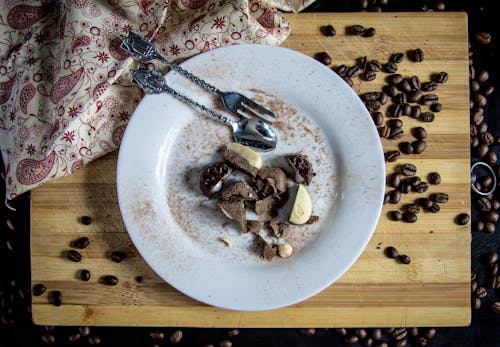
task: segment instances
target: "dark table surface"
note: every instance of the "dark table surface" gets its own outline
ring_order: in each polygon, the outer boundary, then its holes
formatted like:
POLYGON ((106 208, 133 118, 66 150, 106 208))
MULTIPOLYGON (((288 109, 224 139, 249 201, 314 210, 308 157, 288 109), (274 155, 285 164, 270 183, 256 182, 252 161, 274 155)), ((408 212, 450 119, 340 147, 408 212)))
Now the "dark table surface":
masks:
MULTIPOLYGON (((30 307, 29 201, 30 197, 28 193, 19 197, 13 203, 18 211, 11 211, 1 204, 0 213, 0 346, 45 346, 54 337, 54 346, 85 346, 98 344, 102 346, 171 346, 170 335, 179 328, 160 327, 140 328, 90 327, 90 336, 82 336, 75 342, 69 342, 70 335, 81 334, 82 327, 56 327, 36 326, 31 322, 30 307), (160 338, 163 333, 164 339, 152 339, 151 332, 160 338)), ((389 1, 379 0, 359 1, 337 0, 317 0, 305 12, 360 12, 365 4, 368 11, 414 11, 437 10, 464 11, 468 13, 471 62, 476 72, 487 70, 490 76, 488 84, 495 88, 484 108, 489 132, 494 135, 496 143, 500 137, 500 108, 499 46, 497 42, 499 30, 496 2, 487 0, 473 1, 417 1, 397 0, 389 1), (476 43, 475 36, 481 32, 489 32, 493 38, 488 46, 476 43)), ((241 329, 234 331, 223 329, 180 328, 184 334, 178 346, 230 346, 225 340, 231 341, 233 346, 339 346, 346 345, 343 337, 334 329, 241 329)), ((500 346, 500 314, 492 313, 491 302, 500 301, 500 289, 487 289, 488 295, 483 299, 481 309, 472 309, 472 322, 469 327, 437 328, 435 337, 427 341, 427 346, 500 346)), ((485 285, 486 266, 481 258, 488 252, 500 252, 500 230, 490 234, 477 231, 476 224, 481 218, 477 204, 478 195, 472 195, 472 271, 476 273, 478 286, 485 285)), ((383 339, 391 345, 403 346, 404 342, 397 344, 384 328, 383 339)), ((407 346, 417 346, 416 340, 408 337, 404 340, 407 346)), ((472 147, 471 154, 473 162, 480 160, 472 147)), ((419 327, 420 336, 432 327, 419 327)), ((5 197, 4 185, 0 184, 0 194, 5 197)), ((495 143, 492 147, 498 154, 498 147, 495 143)), ((498 173, 498 162, 493 167, 498 173)))

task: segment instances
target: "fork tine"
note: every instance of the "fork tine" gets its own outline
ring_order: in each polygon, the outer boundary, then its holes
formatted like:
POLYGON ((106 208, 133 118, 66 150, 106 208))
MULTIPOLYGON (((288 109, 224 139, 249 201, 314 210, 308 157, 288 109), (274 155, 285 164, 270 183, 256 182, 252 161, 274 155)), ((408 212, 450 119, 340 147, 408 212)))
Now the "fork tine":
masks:
POLYGON ((259 112, 264 113, 274 118, 275 118, 275 116, 273 112, 267 109, 261 105, 248 98, 244 96, 242 96, 242 98, 241 102, 245 104, 249 107, 259 112))
POLYGON ((256 113, 250 109, 241 104, 240 105, 237 110, 238 115, 242 116, 246 118, 257 118, 269 124, 271 124, 273 123, 261 115, 256 113))

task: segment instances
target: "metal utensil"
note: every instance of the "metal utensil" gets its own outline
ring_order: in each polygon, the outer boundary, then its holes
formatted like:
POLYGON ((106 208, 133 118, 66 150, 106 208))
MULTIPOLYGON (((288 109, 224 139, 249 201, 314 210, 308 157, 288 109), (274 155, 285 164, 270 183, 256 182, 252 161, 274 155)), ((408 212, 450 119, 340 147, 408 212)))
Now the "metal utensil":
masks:
POLYGON ((277 141, 277 136, 273 129, 265 122, 252 118, 242 118, 237 122, 232 121, 225 116, 212 110, 201 104, 200 104, 186 96, 179 93, 167 85, 165 78, 160 72, 148 69, 144 67, 140 67, 135 70, 130 70, 133 82, 148 94, 157 94, 165 92, 173 96, 177 99, 191 106, 208 114, 214 119, 224 124, 232 127, 234 138, 237 143, 263 151, 271 151, 276 147, 277 141))
POLYGON ((271 122, 265 116, 275 117, 273 112, 255 102, 241 94, 236 92, 226 92, 222 91, 184 69, 175 63, 165 58, 159 54, 155 45, 149 38, 141 36, 129 31, 128 36, 120 35, 122 42, 120 47, 132 55, 133 58, 140 61, 145 61, 158 60, 165 64, 178 73, 196 83, 207 91, 214 93, 220 96, 227 110, 236 115, 248 118, 255 117, 267 122, 271 122))

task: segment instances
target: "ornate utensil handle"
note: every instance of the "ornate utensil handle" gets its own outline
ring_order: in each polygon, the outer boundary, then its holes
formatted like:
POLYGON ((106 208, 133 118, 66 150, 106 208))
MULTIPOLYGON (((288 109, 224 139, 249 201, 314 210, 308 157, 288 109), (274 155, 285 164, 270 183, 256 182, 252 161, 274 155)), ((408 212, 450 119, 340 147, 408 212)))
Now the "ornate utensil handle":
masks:
POLYGON ((144 67, 139 67, 138 69, 129 71, 132 75, 132 82, 142 89, 148 94, 159 94, 165 92, 171 95, 182 102, 208 114, 214 119, 226 125, 231 125, 233 122, 223 115, 193 100, 186 96, 179 93, 167 85, 167 84, 162 74, 157 71, 149 70, 144 67))
POLYGON ((175 71, 197 84, 208 91, 220 95, 222 91, 184 69, 177 64, 165 58, 159 54, 155 45, 149 38, 141 36, 130 31, 127 36, 121 35, 120 37, 122 41, 121 48, 129 53, 137 60, 143 61, 158 60, 165 64, 175 71))

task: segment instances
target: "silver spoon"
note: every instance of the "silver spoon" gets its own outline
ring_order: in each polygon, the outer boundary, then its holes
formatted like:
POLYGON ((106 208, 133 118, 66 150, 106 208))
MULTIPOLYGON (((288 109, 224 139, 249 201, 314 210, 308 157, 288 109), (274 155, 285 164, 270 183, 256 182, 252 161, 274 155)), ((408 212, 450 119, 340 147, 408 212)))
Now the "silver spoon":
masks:
POLYGON ((179 93, 167 85, 166 80, 160 72, 153 70, 149 70, 143 66, 135 70, 130 70, 133 82, 148 94, 157 94, 165 92, 171 95, 177 99, 191 106, 208 114, 214 119, 226 125, 231 126, 234 138, 237 143, 263 151, 270 151, 276 148, 277 141, 277 136, 274 130, 265 122, 252 118, 243 118, 236 122, 232 121, 223 115, 214 111, 179 93))

